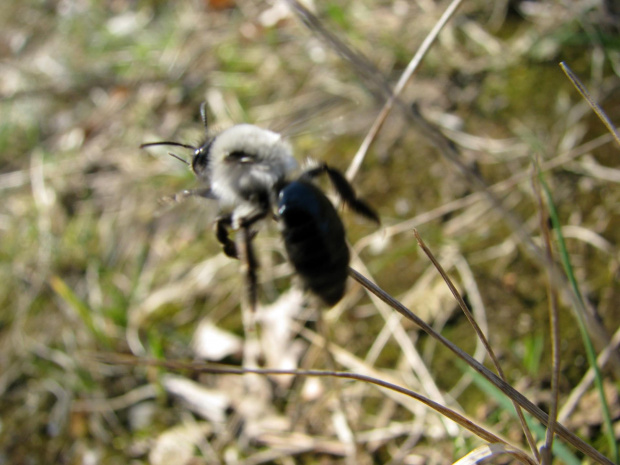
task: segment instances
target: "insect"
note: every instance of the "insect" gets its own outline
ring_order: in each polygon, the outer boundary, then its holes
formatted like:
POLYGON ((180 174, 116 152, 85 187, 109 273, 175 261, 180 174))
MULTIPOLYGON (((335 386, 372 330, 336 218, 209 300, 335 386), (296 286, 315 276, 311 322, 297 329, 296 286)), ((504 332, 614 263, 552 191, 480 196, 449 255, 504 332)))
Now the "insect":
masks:
MULTIPOLYGON (((326 304, 332 306, 342 298, 348 274, 349 255, 343 223, 336 209, 320 188, 313 183, 314 178, 326 174, 343 202, 357 213, 377 223, 379 219, 374 210, 364 201, 357 197, 353 188, 341 172, 322 162, 309 167, 298 175, 299 167, 290 147, 279 134, 248 124, 240 124, 227 129, 198 146, 169 141, 142 143, 141 148, 159 145, 180 146, 194 151, 190 165, 197 178, 207 187, 193 191, 184 191, 182 196, 197 195, 217 201, 220 212, 215 228, 215 234, 226 255, 233 258, 244 258, 251 305, 255 307, 257 291, 257 262, 252 246, 256 224, 270 216, 278 222, 288 258, 303 285, 326 304), (242 254, 238 249, 238 244, 229 237, 232 230, 242 232, 242 254)), ((206 131, 208 126, 204 102, 201 106, 201 115, 206 131)))

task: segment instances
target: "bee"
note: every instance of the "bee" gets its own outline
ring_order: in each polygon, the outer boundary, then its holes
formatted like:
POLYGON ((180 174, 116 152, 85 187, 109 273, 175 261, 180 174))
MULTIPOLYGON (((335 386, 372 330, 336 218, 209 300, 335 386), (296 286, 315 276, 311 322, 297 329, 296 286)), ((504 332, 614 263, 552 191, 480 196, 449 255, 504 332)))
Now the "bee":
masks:
MULTIPOLYGON (((278 222, 288 259, 305 288, 318 297, 328 306, 334 306, 344 295, 350 257, 343 223, 335 207, 313 180, 320 175, 326 174, 344 204, 357 213, 379 224, 379 216, 364 200, 358 198, 353 188, 341 172, 323 163, 316 163, 299 173, 299 166, 290 146, 280 134, 248 124, 238 124, 212 137, 208 136, 202 145, 196 146, 170 141, 143 143, 141 148, 159 145, 177 146, 193 150, 192 163, 187 163, 205 188, 193 191, 184 191, 182 196, 197 195, 218 201, 219 213, 215 227, 215 234, 226 255, 238 259, 242 254, 245 261, 251 306, 255 308, 257 289, 257 274, 258 262, 252 249, 252 241, 256 233, 255 225, 270 216, 278 222), (239 253, 237 245, 230 237, 231 230, 243 232, 243 254, 239 253)), ((206 132, 208 128, 205 104, 203 102, 200 112, 206 132)))

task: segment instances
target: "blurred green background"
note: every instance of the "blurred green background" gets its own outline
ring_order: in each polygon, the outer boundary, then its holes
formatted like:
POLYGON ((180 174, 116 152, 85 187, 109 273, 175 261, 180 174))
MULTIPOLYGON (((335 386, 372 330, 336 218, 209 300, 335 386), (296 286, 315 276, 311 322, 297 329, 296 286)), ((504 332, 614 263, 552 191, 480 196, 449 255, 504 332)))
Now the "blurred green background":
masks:
MULTIPOLYGON (((195 359, 199 325, 207 323, 242 338, 240 307, 243 284, 240 264, 223 256, 212 232, 216 206, 200 198, 172 205, 165 197, 198 185, 189 169, 162 149, 139 150, 140 143, 168 139, 197 145, 205 138, 198 105, 206 100, 213 129, 244 121, 284 133, 300 159, 313 156, 345 171, 380 109, 360 74, 280 2, 208 1, 75 1, 2 2, 0 11, 0 464, 183 463, 352 463, 333 417, 333 404, 310 394, 313 385, 299 381, 285 387, 273 379, 261 406, 272 423, 251 421, 239 403, 240 380, 187 373, 175 379, 160 369, 103 363, 106 354, 127 353, 170 359, 195 359), (190 403, 222 398, 216 413, 206 414, 190 403), (170 387, 176 379, 192 393, 170 387)), ((611 336, 619 327, 620 168, 617 145, 559 68, 563 60, 576 72, 613 121, 620 120, 620 15, 614 1, 465 1, 434 44, 401 99, 413 103, 460 148, 464 162, 493 185, 511 179, 496 192, 539 242, 538 206, 531 183, 532 155, 546 168, 580 287, 611 336)), ((384 224, 379 229, 345 212, 350 241, 363 262, 354 265, 468 351, 476 350, 476 338, 411 234, 414 225, 458 284, 489 334, 512 383, 543 408, 548 408, 550 374, 546 274, 522 254, 508 226, 435 150, 421 132, 394 109, 355 178, 356 189, 378 210, 384 224)), ((411 364, 414 343, 446 401, 516 442, 521 441, 517 424, 494 399, 467 382, 449 354, 405 322, 398 332, 355 283, 346 298, 325 316, 335 345, 370 368, 414 389, 428 392, 411 364)), ((358 441, 355 463, 450 463, 480 444, 475 438, 442 424, 439 416, 358 383, 348 383, 340 387, 348 422, 358 441)), ((361 1, 315 2, 314 8, 323 25, 365 55, 393 85, 448 4, 423 0, 361 1)), ((259 234, 261 302, 275 303, 294 283, 285 262, 276 226, 259 234)), ((588 368, 569 306, 562 306, 562 401, 567 398, 588 368)), ((606 454, 595 396, 588 392, 563 422, 606 454)), ((310 368, 326 367, 324 357, 296 332, 290 350, 310 368)), ((613 415, 619 415, 617 375, 605 369, 613 415)), ((224 361, 240 365, 240 354, 231 349, 224 361)), ((174 149, 184 159, 192 154, 174 149)))

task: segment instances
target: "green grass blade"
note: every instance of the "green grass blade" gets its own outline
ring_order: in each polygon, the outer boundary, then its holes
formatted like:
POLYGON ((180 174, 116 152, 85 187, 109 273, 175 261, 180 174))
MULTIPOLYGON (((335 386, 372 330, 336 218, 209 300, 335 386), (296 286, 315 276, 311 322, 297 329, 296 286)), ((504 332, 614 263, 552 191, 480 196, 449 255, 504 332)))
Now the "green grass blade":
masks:
POLYGON ((92 334, 94 335, 98 342, 107 347, 111 346, 109 338, 98 328, 92 317, 92 310, 83 300, 79 298, 67 284, 58 276, 52 276, 50 279, 50 284, 55 293, 69 305, 78 315, 92 334))
MULTIPOLYGON (((577 317, 578 325, 585 349, 588 361, 595 374, 595 382, 601 403, 601 408, 606 428, 606 435, 608 440, 610 453, 613 459, 616 464, 620 463, 620 459, 618 453, 618 445, 615 439, 611 417, 608 404, 605 397, 601 372, 596 361, 596 354, 591 339, 587 330, 586 323, 583 315, 578 311, 573 312, 577 317)), ((544 174, 538 169, 538 178, 546 197, 553 228, 556 234, 560 255, 564 269, 574 293, 583 304, 583 299, 576 279, 573 270, 562 231, 558 214, 554 204, 550 189, 546 183, 544 174)))

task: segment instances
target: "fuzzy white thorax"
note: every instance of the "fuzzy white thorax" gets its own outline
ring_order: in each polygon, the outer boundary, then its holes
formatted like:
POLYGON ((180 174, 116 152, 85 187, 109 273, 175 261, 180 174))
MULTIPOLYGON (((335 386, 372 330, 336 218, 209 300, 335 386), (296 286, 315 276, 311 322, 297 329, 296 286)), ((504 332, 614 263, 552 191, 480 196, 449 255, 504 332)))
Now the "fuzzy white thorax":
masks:
POLYGON ((211 177, 211 189, 220 202, 220 207, 224 210, 231 210, 241 205, 248 208, 252 202, 250 198, 253 192, 273 192, 276 184, 289 178, 298 168, 298 164, 292 153, 290 145, 277 133, 248 124, 239 124, 224 131, 213 139, 209 154, 211 177), (239 158, 240 153, 248 156, 239 158))

